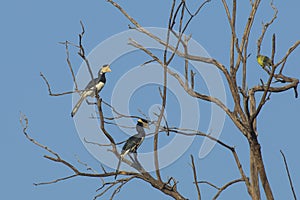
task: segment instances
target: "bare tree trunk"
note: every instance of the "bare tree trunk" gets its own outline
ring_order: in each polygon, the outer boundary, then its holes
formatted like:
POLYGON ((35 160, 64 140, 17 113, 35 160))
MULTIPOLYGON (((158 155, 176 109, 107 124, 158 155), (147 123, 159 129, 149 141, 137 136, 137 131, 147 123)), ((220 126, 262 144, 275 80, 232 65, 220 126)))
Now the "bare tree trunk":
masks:
MULTIPOLYGON (((255 135, 254 137, 255 133, 253 133, 253 138, 252 136, 250 141, 249 139, 250 149, 250 158, 251 158, 250 162, 254 163, 256 166, 257 171, 259 174, 262 185, 267 199, 269 200, 273 200, 274 199, 272 191, 267 177, 263 161, 261 152, 261 148, 260 144, 259 144, 256 136, 255 135), (252 158, 251 156, 252 154, 252 158)), ((259 190, 259 186, 258 184, 254 190, 254 191, 259 190)), ((256 192, 253 193, 257 194, 256 192)))
POLYGON ((252 191, 253 197, 251 197, 255 200, 259 200, 260 198, 260 192, 259 183, 258 172, 255 160, 253 153, 254 152, 250 150, 250 176, 252 191))

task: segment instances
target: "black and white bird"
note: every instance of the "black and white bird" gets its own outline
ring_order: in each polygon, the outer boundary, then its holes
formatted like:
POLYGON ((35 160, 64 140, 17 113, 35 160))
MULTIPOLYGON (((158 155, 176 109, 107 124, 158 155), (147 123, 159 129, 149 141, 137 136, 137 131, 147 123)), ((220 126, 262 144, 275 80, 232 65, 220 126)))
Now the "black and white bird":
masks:
POLYGON ((93 97, 95 96, 95 92, 99 93, 105 85, 106 81, 105 73, 110 72, 111 72, 110 66, 107 64, 106 64, 102 66, 98 73, 98 77, 90 81, 85 88, 85 90, 80 94, 80 98, 74 107, 71 113, 71 115, 73 118, 84 100, 89 96, 93 97))
POLYGON ((137 121, 136 128, 137 134, 134 135, 130 137, 127 140, 122 149, 117 167, 116 172, 115 179, 116 179, 118 174, 121 163, 124 157, 129 153, 136 153, 137 151, 137 150, 143 141, 145 137, 145 132, 144 128, 149 128, 149 123, 147 120, 140 118, 137 121))

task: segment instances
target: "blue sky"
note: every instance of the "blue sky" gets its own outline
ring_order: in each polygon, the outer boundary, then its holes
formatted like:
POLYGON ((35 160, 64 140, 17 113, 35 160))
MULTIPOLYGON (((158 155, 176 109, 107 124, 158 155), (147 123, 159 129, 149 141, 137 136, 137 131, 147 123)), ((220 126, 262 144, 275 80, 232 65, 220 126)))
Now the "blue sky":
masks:
MULTIPOLYGON (((0 195, 1 199, 91 199, 98 193, 94 191, 102 185, 99 179, 78 178, 50 185, 35 187, 32 183, 47 181, 72 174, 65 166, 43 159, 45 152, 28 142, 23 135, 19 120, 20 110, 29 118, 30 134, 37 140, 58 152, 67 160, 76 164, 78 157, 100 171, 98 161, 86 150, 77 133, 74 122, 70 115, 72 107, 72 96, 49 97, 46 87, 38 73, 43 72, 50 82, 55 92, 70 91, 73 87, 72 80, 65 61, 65 48, 57 42, 68 40, 77 42, 77 34, 81 31, 79 21, 83 20, 86 30, 84 42, 88 53, 104 40, 127 29, 128 22, 118 11, 105 1, 94 0, 84 3, 80 1, 40 1, 34 0, 24 1, 17 0, 3 2, 0 10, 1 30, 0 35, 2 39, 1 45, 2 69, 0 86, 2 91, 1 110, 1 124, 4 128, 1 141, 2 163, 0 167, 2 191, 0 195)), ((300 106, 299 99, 295 99, 292 90, 281 94, 273 94, 259 117, 259 136, 268 176, 276 199, 291 199, 292 197, 282 158, 278 150, 282 149, 286 155, 296 191, 300 192, 300 163, 298 158, 299 146, 299 114, 300 106)), ((196 138, 187 152, 171 165, 162 170, 164 179, 171 175, 176 177, 179 182, 178 186, 183 195, 194 200, 196 195, 192 181, 189 155, 194 154, 197 167, 199 179, 211 181, 219 186, 239 176, 230 154, 218 145, 203 160, 197 157, 203 138, 196 138)), ((187 32, 206 49, 209 54, 228 66, 229 32, 228 24, 225 20, 225 13, 219 1, 212 1, 192 22, 187 32)), ((267 34, 261 52, 270 55, 271 47, 271 36, 275 31, 277 38, 277 53, 275 58, 280 58, 295 41, 299 40, 300 30, 298 25, 300 3, 295 1, 281 2, 274 1, 279 10, 278 18, 267 34)), ((166 27, 169 9, 171 1, 136 1, 130 0, 120 4, 145 27, 166 27)), ((261 30, 261 22, 269 20, 272 16, 272 11, 265 0, 258 12, 249 43, 250 62, 248 71, 249 87, 259 83, 259 78, 267 78, 255 62, 256 42, 261 30)), ((171 199, 151 188, 148 184, 137 180, 130 183, 124 187, 115 199, 171 199)), ((220 138, 236 148, 244 167, 248 171, 248 147, 246 141, 227 118, 220 138)), ((117 59, 112 66, 113 72, 106 77, 113 82, 132 66, 136 66, 149 59, 139 51, 117 59)), ((148 91, 156 92, 152 99, 144 101, 142 89, 136 92, 130 104, 130 112, 138 115, 137 108, 141 108, 147 113, 151 105, 160 103, 157 91, 149 86, 148 91)), ((285 74, 299 79, 300 50, 298 48, 287 63, 285 74)), ((244 199, 247 194, 244 184, 240 183, 233 186, 223 193, 220 199, 244 199)), ((238 6, 237 33, 241 34, 249 9, 248 2, 238 6)), ((201 113, 200 129, 206 131, 208 125, 206 115, 210 115, 209 103, 199 102, 201 113)), ((170 93, 170 110, 168 115, 172 123, 178 124, 175 96, 170 93)), ((204 199, 210 199, 216 191, 205 185, 200 185, 204 199)), ((75 51, 71 51, 72 64, 76 72, 82 63, 75 51)), ((110 98, 110 86, 103 90, 103 98, 110 98)), ((127 136, 121 133, 115 137, 120 140, 127 136)), ((115 127, 110 127, 113 132, 122 132, 115 127)), ((143 148, 148 149, 151 145, 150 140, 143 148)), ((162 136, 162 143, 168 140, 167 136, 162 136)), ((196 2, 190 1, 191 7, 196 2)), ((231 105, 230 99, 226 100, 231 105)))

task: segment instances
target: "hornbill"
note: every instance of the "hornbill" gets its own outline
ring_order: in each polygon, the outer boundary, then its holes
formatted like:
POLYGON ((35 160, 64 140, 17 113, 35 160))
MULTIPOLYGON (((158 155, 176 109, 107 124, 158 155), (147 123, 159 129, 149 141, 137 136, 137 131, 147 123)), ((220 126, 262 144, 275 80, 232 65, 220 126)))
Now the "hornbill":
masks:
POLYGON ((107 64, 106 64, 102 66, 98 73, 98 77, 90 81, 85 88, 85 90, 80 94, 80 98, 79 100, 74 107, 71 113, 71 116, 74 117, 79 108, 83 101, 85 99, 89 96, 95 96, 95 92, 98 93, 101 91, 104 86, 106 82, 106 80, 105 73, 110 72, 111 72, 110 66, 107 64))
POLYGON ((122 149, 117 167, 116 172, 115 179, 116 179, 118 174, 121 163, 124 157, 129 153, 136 153, 137 151, 137 150, 143 141, 145 137, 145 133, 144 128, 149 128, 149 123, 147 120, 140 118, 137 120, 136 129, 136 130, 138 133, 130 137, 126 141, 122 149))

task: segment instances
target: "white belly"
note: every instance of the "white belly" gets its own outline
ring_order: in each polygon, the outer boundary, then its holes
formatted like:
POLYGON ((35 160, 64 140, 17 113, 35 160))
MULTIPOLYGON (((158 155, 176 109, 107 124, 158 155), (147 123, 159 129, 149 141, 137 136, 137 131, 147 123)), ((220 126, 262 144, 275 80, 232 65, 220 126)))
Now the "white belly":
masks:
POLYGON ((103 82, 99 82, 96 86, 98 92, 100 92, 103 87, 104 87, 104 83, 103 82))

